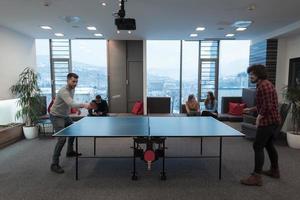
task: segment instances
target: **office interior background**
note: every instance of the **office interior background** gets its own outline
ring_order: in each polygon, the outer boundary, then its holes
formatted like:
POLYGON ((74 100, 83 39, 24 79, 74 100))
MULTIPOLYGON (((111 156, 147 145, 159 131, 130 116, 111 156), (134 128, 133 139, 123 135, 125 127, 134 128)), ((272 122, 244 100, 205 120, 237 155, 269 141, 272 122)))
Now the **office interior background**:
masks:
MULTIPOLYGON (((79 80, 75 95, 75 101, 90 102, 98 94, 108 101, 110 113, 130 113, 135 101, 140 100, 144 102, 144 112, 147 113, 147 97, 171 97, 171 113, 179 114, 189 94, 195 94, 200 103, 201 109, 207 91, 214 91, 218 100, 218 112, 222 110, 221 105, 222 97, 231 96, 241 97, 243 88, 256 88, 249 81, 246 71, 248 66, 255 63, 265 64, 269 73, 269 78, 275 86, 278 94, 279 102, 285 102, 282 94, 283 88, 289 84, 290 60, 300 57, 300 1, 292 0, 243 1, 235 0, 222 1, 214 0, 163 0, 129 0, 125 2, 126 16, 136 19, 137 30, 129 32, 124 30, 118 31, 114 23, 114 15, 119 9, 119 1, 91 0, 87 1, 73 0, 0 0, 0 125, 22 122, 22 119, 16 119, 15 114, 19 108, 16 98, 11 93, 9 88, 14 84, 25 67, 33 68, 39 74, 39 85, 43 95, 47 97, 47 105, 62 86, 66 84, 66 74, 73 71, 79 75, 79 80)), ((293 166, 298 166, 299 161, 290 156, 300 152, 282 148, 280 154, 293 161, 293 166)), ((0 151, 10 151, 5 155, 14 155, 19 143, 23 144, 24 140, 19 141, 5 148, 0 151)), ((300 179, 292 180, 294 175, 289 174, 290 182, 297 186, 300 179)), ((248 145, 246 152, 251 151, 250 142, 241 141, 241 145, 248 145)), ((290 126, 286 123, 283 128, 284 132, 290 126)), ((293 187, 294 198, 298 195, 293 187)), ((272 193, 272 189, 267 188, 268 193, 272 193)), ((293 168, 286 169, 286 174, 293 168)))

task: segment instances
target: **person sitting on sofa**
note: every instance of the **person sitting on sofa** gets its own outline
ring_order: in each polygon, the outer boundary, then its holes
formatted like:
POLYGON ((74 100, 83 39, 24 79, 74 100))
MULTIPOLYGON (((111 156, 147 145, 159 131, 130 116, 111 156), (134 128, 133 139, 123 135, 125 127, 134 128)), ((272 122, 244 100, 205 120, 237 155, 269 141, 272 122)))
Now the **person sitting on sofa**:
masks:
POLYGON ((102 99, 100 95, 97 95, 94 101, 93 99, 91 103, 94 107, 95 105, 95 109, 90 109, 88 110, 89 114, 88 116, 107 116, 108 110, 108 106, 106 101, 102 99))
POLYGON ((206 109, 202 111, 202 116, 210 116, 216 118, 217 118, 218 113, 217 112, 217 101, 212 91, 208 91, 207 93, 207 97, 204 102, 205 108, 206 109))
POLYGON ((186 101, 185 108, 186 106, 187 116, 198 116, 202 115, 200 113, 200 109, 199 104, 198 102, 193 94, 190 94, 188 97, 188 101, 186 101))

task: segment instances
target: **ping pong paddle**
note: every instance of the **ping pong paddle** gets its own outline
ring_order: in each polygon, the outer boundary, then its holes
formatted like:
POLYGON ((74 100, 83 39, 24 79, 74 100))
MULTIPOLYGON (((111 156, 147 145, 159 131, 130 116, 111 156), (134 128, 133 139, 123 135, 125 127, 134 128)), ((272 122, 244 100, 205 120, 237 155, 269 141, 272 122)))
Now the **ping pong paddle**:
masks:
POLYGON ((151 165, 152 161, 156 160, 155 159, 155 154, 153 150, 149 149, 150 150, 146 150, 144 154, 144 159, 147 163, 148 166, 148 170, 151 170, 151 165))

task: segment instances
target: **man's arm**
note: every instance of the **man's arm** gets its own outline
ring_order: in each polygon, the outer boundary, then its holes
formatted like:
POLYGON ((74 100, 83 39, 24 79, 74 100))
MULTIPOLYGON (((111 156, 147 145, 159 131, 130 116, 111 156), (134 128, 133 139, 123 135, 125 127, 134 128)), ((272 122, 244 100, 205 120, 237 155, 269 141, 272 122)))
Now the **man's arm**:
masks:
POLYGON ((83 103, 79 103, 75 102, 71 96, 70 95, 68 91, 65 90, 61 92, 61 97, 66 104, 70 107, 77 108, 84 108, 89 109, 90 107, 91 109, 90 104, 83 103))
POLYGON ((243 111, 244 113, 248 113, 257 111, 257 107, 255 105, 254 107, 244 108, 243 111))

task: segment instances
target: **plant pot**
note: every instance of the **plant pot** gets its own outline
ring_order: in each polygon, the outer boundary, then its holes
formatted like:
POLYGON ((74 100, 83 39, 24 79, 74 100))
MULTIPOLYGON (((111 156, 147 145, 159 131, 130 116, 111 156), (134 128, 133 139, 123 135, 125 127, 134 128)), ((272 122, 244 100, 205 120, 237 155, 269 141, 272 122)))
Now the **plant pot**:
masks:
POLYGON ((29 127, 23 126, 23 132, 26 139, 32 139, 37 137, 38 135, 38 128, 37 126, 29 127))
POLYGON ((287 142, 288 144, 291 148, 300 149, 300 133, 295 131, 287 131, 287 142))

